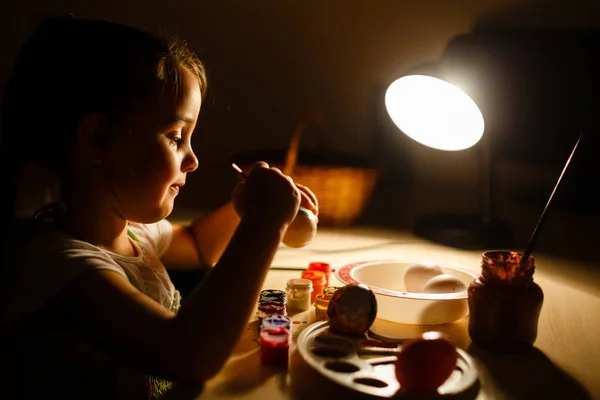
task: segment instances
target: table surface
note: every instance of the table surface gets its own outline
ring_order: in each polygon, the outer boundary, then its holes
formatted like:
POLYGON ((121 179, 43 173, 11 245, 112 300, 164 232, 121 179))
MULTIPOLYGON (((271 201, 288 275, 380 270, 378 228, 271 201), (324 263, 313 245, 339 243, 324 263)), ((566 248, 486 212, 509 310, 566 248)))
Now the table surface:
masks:
MULTIPOLYGON (((436 330, 449 331, 458 339, 457 345, 474 357, 479 368, 481 385, 477 399, 533 399, 560 398, 579 399, 600 398, 600 344, 597 337, 600 332, 600 265, 580 262, 535 254, 537 268, 534 278, 543 289, 545 297, 539 322, 539 331, 534 350, 526 354, 516 355, 504 355, 488 353, 471 346, 467 331, 467 317, 452 324, 436 327, 436 330)), ((311 245, 302 249, 280 248, 262 288, 285 288, 287 279, 299 277, 300 271, 313 261, 326 261, 336 268, 359 261, 387 258, 403 260, 429 260, 444 265, 459 265, 479 273, 482 252, 455 249, 427 242, 407 232, 364 228, 322 228, 311 245)), ((268 400, 302 398, 290 383, 295 381, 294 374, 311 374, 310 368, 287 371, 270 370, 260 365, 258 347, 255 341, 256 322, 253 318, 226 365, 215 377, 208 381, 203 391, 190 397, 198 400, 234 398, 268 400)), ((295 317, 311 322, 311 314, 305 313, 295 317)), ((310 392, 316 396, 323 393, 322 387, 317 386, 310 392)), ((341 284, 332 273, 332 285, 341 284)), ((297 352, 292 350, 292 361, 298 358, 297 352)), ((314 375, 308 381, 319 382, 314 375)), ((379 324, 395 324, 378 320, 379 324)))

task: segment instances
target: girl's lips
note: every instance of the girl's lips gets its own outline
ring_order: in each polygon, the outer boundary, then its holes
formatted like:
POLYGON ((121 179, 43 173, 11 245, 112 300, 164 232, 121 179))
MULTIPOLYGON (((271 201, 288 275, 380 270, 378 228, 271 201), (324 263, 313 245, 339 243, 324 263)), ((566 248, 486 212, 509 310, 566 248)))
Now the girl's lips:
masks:
POLYGON ((169 187, 177 193, 179 192, 180 188, 178 185, 172 185, 169 187))

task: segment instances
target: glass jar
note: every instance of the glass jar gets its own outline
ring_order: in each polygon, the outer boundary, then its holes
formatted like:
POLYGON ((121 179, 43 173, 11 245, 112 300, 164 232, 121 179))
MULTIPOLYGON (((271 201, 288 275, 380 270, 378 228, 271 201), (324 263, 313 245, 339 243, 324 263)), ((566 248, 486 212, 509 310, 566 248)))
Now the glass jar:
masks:
POLYGON ((286 289, 287 293, 287 308, 290 313, 296 313, 305 311, 310 308, 311 300, 311 294, 313 290, 312 281, 308 279, 294 278, 287 281, 286 289))
POLYGON ((488 350, 504 352, 517 352, 530 348, 536 340, 537 334, 538 321, 543 301, 543 290, 532 280, 535 268, 533 257, 529 257, 526 263, 521 264, 522 253, 517 252, 496 250, 484 252, 482 256, 482 269, 480 277, 472 281, 468 289, 469 320, 468 327, 469 334, 473 343, 488 350))

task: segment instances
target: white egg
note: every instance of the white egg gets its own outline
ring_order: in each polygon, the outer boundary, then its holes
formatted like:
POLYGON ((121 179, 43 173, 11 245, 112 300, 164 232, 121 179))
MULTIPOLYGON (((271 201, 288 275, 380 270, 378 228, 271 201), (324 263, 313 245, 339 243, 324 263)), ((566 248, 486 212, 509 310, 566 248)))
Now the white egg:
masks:
POLYGON ((448 274, 443 274, 435 277, 429 280, 425 285, 423 289, 423 293, 448 293, 461 292, 466 290, 466 285, 460 279, 455 276, 448 274))
POLYGON ((438 265, 432 264, 417 264, 409 267, 405 273, 404 278, 404 283, 405 287, 408 292, 422 292, 425 285, 429 280, 436 276, 443 274, 442 269, 438 265))
POLYGON ((315 236, 317 231, 317 220, 313 212, 304 208, 300 207, 297 215, 287 229, 284 235, 282 242, 287 246, 293 248, 299 248, 304 247, 311 243, 315 236))

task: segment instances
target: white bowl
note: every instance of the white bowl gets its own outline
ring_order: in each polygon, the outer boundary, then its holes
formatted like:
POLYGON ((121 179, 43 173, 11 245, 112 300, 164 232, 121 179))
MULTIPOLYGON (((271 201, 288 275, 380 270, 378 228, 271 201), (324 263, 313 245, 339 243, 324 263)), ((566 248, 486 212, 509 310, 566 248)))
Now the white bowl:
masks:
MULTIPOLYGON (((468 314, 467 291, 437 294, 407 292, 404 285, 404 274, 409 267, 416 264, 432 263, 424 260, 414 261, 388 259, 358 262, 336 269, 336 276, 342 283, 363 283, 370 287, 375 294, 378 305, 377 318, 404 324, 433 325, 451 323, 464 317, 468 314)), ((460 279, 467 287, 478 276, 472 271, 465 268, 453 266, 445 266, 439 264, 445 274, 450 274, 460 279)))

